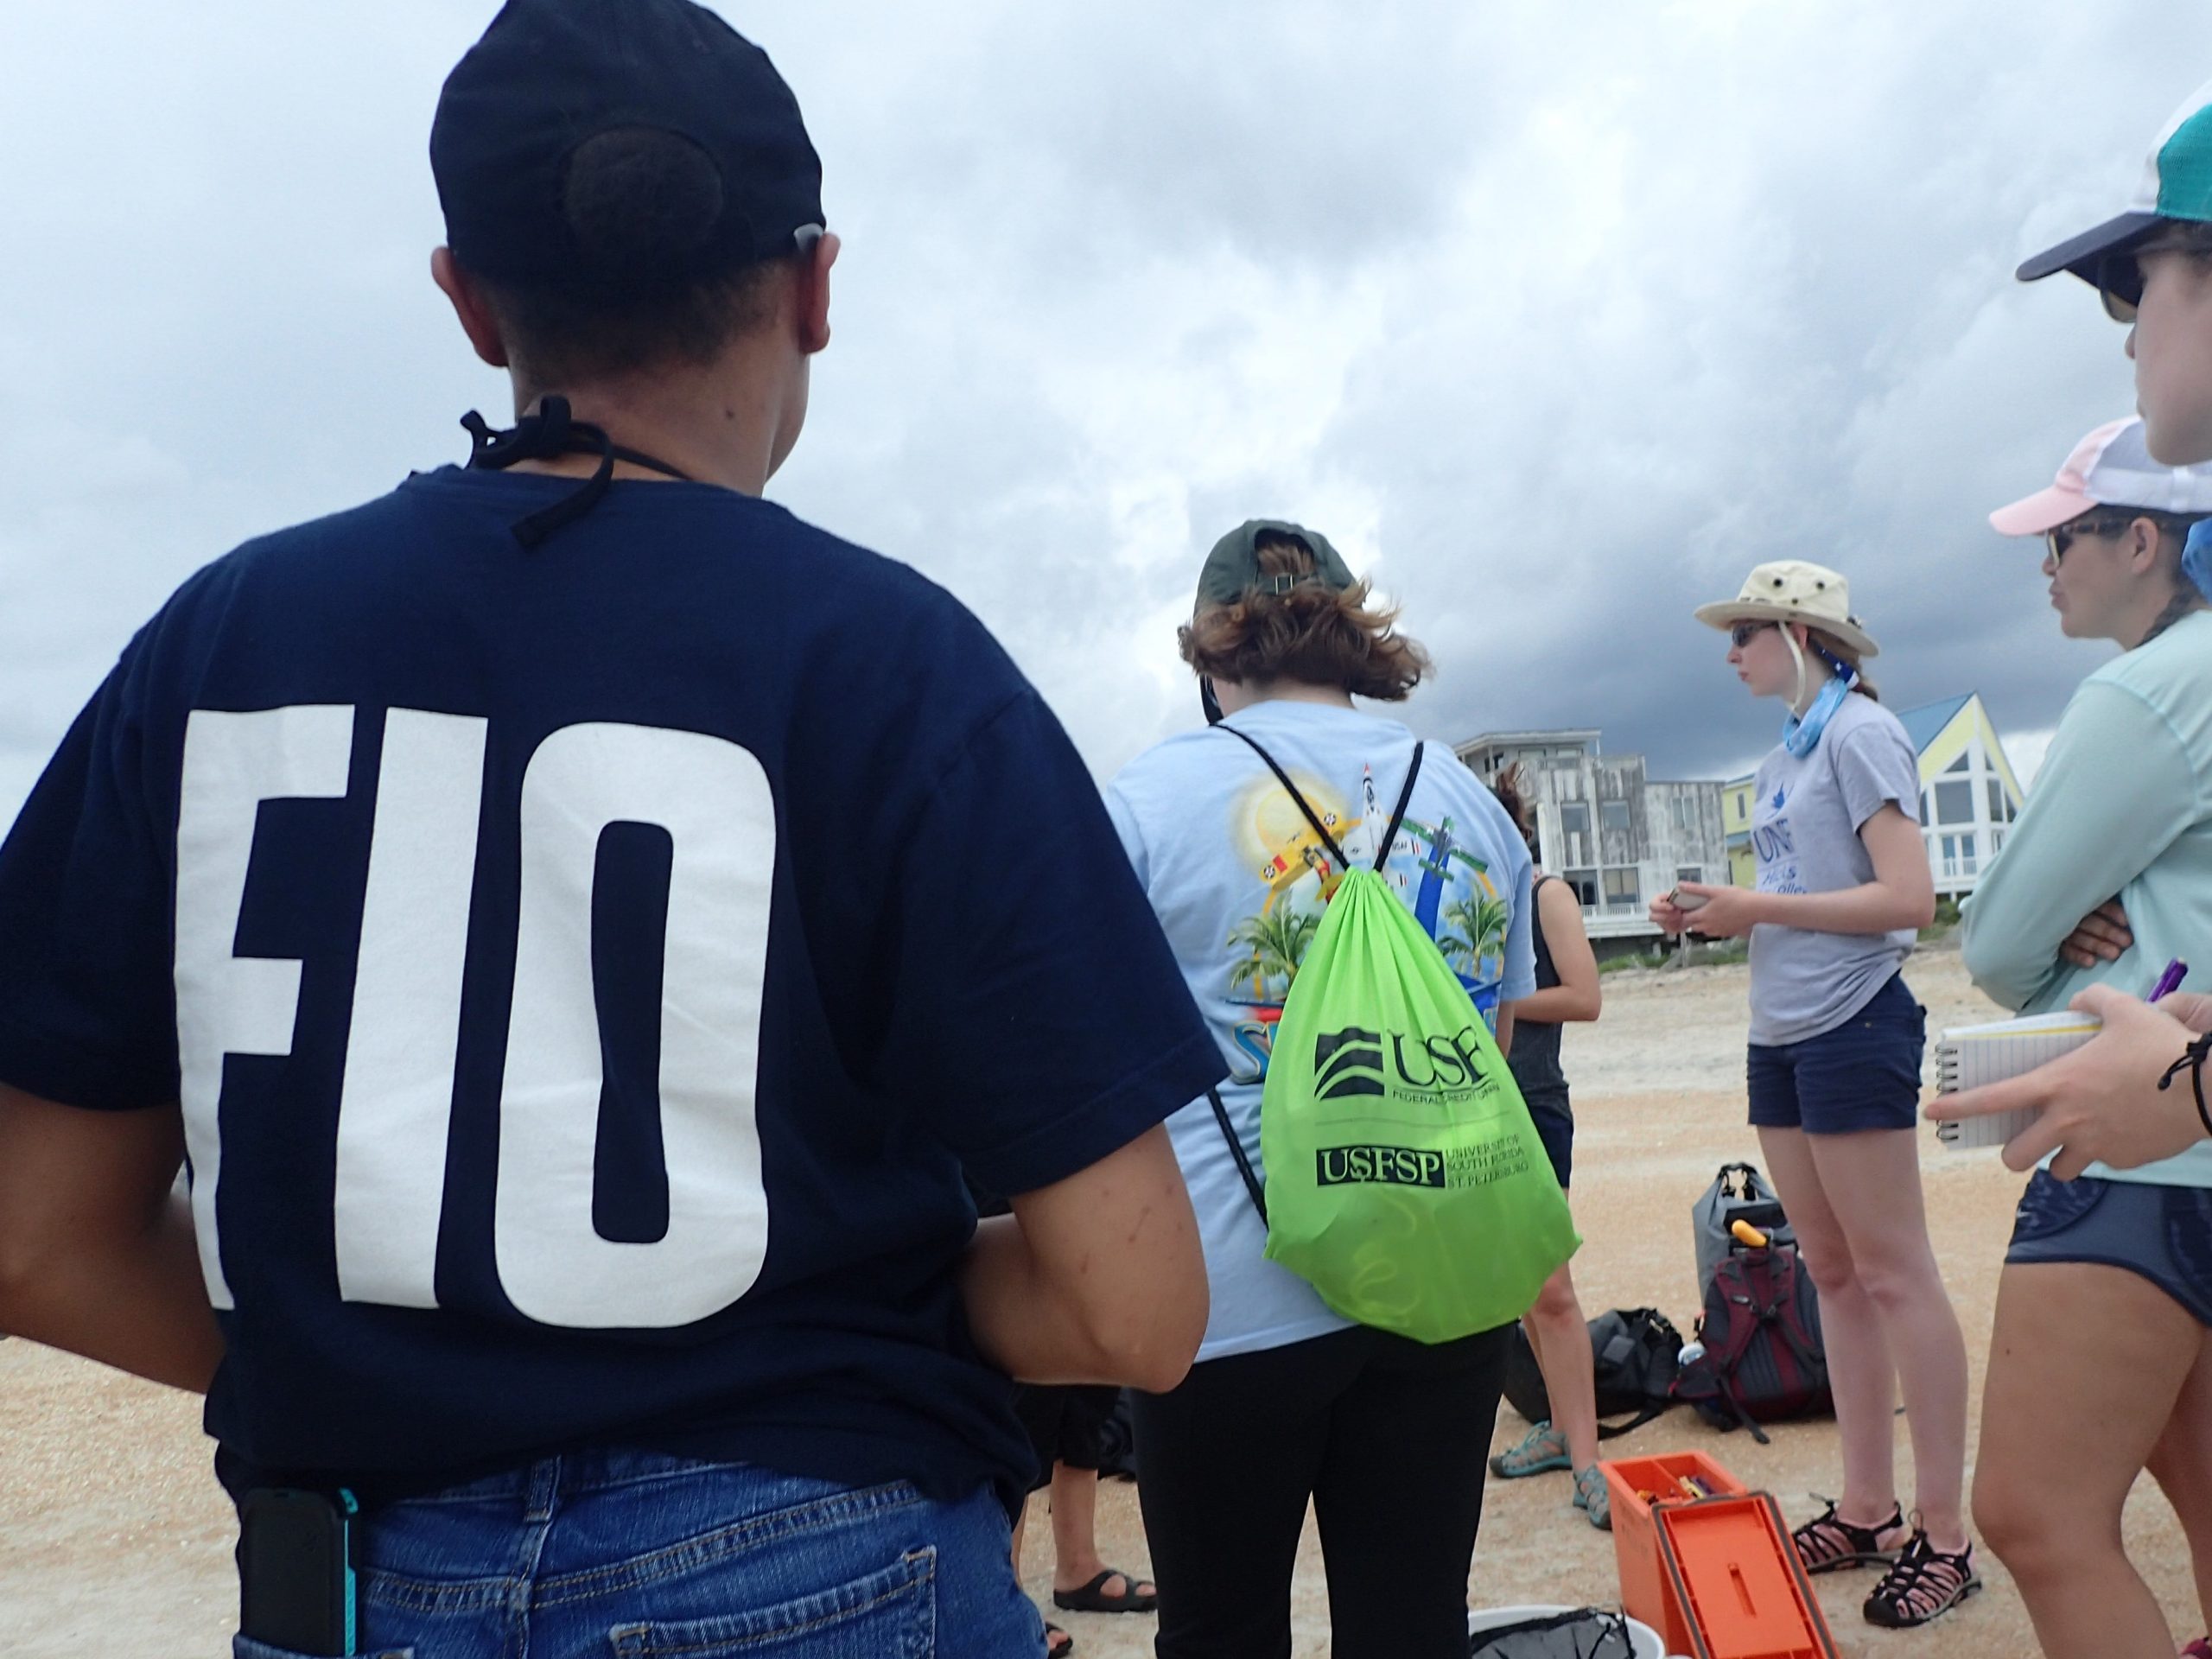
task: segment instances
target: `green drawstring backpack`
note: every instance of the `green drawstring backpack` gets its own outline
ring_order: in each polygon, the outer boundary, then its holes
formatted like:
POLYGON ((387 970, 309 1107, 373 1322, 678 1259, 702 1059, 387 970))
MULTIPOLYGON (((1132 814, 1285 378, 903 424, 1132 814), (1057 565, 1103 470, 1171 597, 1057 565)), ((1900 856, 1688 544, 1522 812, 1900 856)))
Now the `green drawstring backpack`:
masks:
POLYGON ((1215 1113, 1268 1230, 1266 1255, 1301 1275, 1340 1316, 1433 1344, 1508 1324, 1528 1311, 1545 1281, 1579 1246, 1567 1205, 1521 1095, 1484 1021, 1438 947, 1380 874, 1409 802, 1422 755, 1415 757, 1371 868, 1353 868, 1329 830, 1271 756, 1246 734, 1224 725, 1262 757, 1344 872, 1289 991, 1274 1039, 1262 1099, 1262 1190, 1217 1095, 1210 1090, 1215 1113))

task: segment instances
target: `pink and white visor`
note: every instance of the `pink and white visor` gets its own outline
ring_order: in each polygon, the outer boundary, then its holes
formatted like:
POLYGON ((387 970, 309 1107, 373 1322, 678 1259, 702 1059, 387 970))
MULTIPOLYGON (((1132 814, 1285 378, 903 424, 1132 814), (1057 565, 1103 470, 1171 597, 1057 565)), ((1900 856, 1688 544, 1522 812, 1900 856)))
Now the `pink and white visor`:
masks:
POLYGON ((2039 536, 2100 505, 2121 506, 2183 515, 2212 515, 2212 467, 2165 467, 2149 457, 2139 416, 2099 426, 2079 442, 2058 473, 2055 485, 1990 513, 1989 521, 2000 534, 2021 537, 2039 536))

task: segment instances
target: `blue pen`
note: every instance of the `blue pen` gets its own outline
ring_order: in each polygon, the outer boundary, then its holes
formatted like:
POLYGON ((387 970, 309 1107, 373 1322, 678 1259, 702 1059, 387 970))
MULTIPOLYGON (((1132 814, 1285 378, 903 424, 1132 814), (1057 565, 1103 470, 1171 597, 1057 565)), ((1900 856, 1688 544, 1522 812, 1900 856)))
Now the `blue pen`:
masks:
POLYGON ((2183 960, 2177 958, 2171 961, 2160 975, 2146 997, 2146 1001, 2155 1003, 2179 988, 2188 972, 2188 965, 2183 960))

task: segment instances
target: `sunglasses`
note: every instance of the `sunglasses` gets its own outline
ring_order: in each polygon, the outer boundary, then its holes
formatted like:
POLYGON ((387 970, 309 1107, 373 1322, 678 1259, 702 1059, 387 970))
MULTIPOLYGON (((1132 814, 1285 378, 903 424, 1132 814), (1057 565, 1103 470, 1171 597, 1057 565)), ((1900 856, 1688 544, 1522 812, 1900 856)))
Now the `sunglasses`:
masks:
POLYGON ((2144 293, 2144 280, 2140 262, 2144 256, 2162 251, 2185 251, 2190 245, 2169 238, 2098 256, 2094 270, 2094 280, 2107 315, 2125 325, 2134 324, 2144 293))
POLYGON ((2134 516, 2122 517, 2097 517, 2081 520, 2046 531, 2044 537, 2053 568, 2062 565, 2066 554, 2075 540, 2084 536, 2109 537, 2126 530, 2134 520, 2134 516))
POLYGON ((1763 630, 1776 627, 1779 625, 1772 620, 1738 622, 1728 630, 1732 648, 1741 650, 1763 630))

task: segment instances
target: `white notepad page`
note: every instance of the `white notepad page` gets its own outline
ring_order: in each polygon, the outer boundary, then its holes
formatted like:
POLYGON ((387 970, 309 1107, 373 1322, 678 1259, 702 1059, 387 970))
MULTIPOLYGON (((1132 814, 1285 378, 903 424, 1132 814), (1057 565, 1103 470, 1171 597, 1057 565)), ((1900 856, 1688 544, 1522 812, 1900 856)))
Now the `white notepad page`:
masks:
MULTIPOLYGON (((2096 1016, 2069 1011, 2061 1011, 1943 1030, 1936 1047, 1939 1094, 1949 1094, 2018 1076, 2087 1043, 2102 1029, 2096 1016)), ((2001 1146, 2027 1128, 2037 1114, 2032 1108, 1973 1119, 1938 1121, 1936 1139, 1948 1148, 1961 1149, 2001 1146)))

